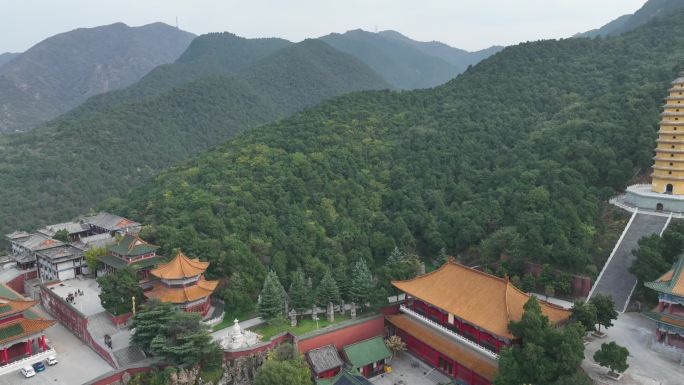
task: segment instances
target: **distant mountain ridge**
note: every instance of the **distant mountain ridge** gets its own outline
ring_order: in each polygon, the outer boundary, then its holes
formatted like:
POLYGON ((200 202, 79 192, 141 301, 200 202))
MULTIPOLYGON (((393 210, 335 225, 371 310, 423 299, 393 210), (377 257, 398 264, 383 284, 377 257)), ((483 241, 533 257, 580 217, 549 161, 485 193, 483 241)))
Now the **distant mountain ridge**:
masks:
POLYGON ((130 85, 159 65, 172 62, 187 48, 195 35, 161 23, 156 23, 138 27, 130 27, 122 23, 92 28, 82 28, 56 35, 44 40, 0 67, 0 132, 5 131, 27 130, 76 106, 91 96, 130 85))
POLYGON ((87 102, 78 108, 29 132, 0 136, 0 233, 11 228, 28 228, 41 223, 69 218, 82 212, 100 200, 125 191, 154 175, 161 169, 175 164, 202 150, 211 147, 252 127, 281 118, 335 96, 362 90, 391 88, 383 79, 357 58, 336 50, 320 40, 307 40, 296 44, 274 40, 236 38, 231 33, 198 37, 189 52, 205 52, 201 54, 186 55, 154 77, 161 85, 146 96, 136 97, 148 91, 139 89, 134 98, 108 99, 103 95, 93 98, 105 100, 101 103, 87 102), (210 45, 234 48, 224 53, 226 57, 235 57, 252 43, 263 52, 240 62, 223 62, 224 67, 207 64, 217 62, 210 45), (191 80, 183 84, 175 84, 176 76, 191 80), (192 75, 206 70, 198 79, 192 75), (268 50, 274 53, 261 58, 268 50), (36 210, 39 201, 41 210, 36 210))
POLYGON ((684 0, 648 0, 642 7, 633 14, 624 15, 614 20, 600 28, 576 35, 580 37, 615 36, 632 30, 656 19, 670 14, 674 11, 684 8, 684 0))
POLYGON ((403 89, 429 88, 445 83, 464 71, 470 66, 501 50, 503 47, 493 47, 486 50, 475 52, 469 52, 438 42, 421 42, 413 40, 395 31, 384 31, 375 33, 357 29, 341 34, 334 33, 319 38, 341 51, 354 55, 382 76, 385 80, 396 88, 403 89))
POLYGON ((0 54, 0 67, 4 65, 6 63, 19 56, 20 54, 21 53, 16 53, 6 52, 0 54))

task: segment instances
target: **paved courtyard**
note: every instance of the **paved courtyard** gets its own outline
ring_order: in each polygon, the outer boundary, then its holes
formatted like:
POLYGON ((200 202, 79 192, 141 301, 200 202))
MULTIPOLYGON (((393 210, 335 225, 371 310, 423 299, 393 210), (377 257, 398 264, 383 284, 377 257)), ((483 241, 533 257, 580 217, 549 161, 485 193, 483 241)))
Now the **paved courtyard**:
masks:
POLYGON ((624 385, 684 385, 684 368, 681 364, 682 352, 671 349, 663 349, 661 345, 654 343, 655 323, 638 313, 621 313, 614 326, 607 331, 608 336, 603 339, 595 339, 588 345, 585 353, 586 358, 582 365, 586 372, 594 379, 597 384, 609 384, 613 385, 618 383, 608 380, 603 376, 608 370, 596 364, 592 358, 595 352, 600 348, 601 344, 613 341, 629 350, 628 363, 630 367, 625 373, 619 384, 624 385))
POLYGON ((48 286, 51 290, 65 300, 69 294, 73 294, 79 292, 83 295, 75 295, 72 306, 88 317, 106 311, 101 305, 99 296, 100 292, 99 284, 93 279, 71 279, 66 281, 62 281, 57 284, 48 286))
POLYGON ((51 367, 47 366, 45 371, 37 374, 32 378, 26 379, 17 371, 0 376, 0 385, 16 385, 20 384, 33 385, 77 385, 82 384, 113 370, 110 365, 100 358, 96 353, 59 323, 44 332, 49 344, 55 347, 59 363, 51 367))
POLYGON ((435 369, 429 367, 421 361, 416 358, 409 353, 405 352, 392 360, 392 373, 386 374, 374 378, 370 381, 378 385, 396 385, 400 384, 407 385, 426 385, 451 384, 450 380, 435 369))

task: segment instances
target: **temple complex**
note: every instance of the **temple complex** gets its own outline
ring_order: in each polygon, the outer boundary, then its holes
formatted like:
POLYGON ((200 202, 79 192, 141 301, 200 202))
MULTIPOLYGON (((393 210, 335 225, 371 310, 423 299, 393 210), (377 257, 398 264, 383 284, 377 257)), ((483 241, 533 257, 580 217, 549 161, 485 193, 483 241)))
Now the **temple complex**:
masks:
MULTIPOLYGON (((497 373, 499 353, 503 347, 518 343, 507 327, 511 321, 518 321, 522 318, 524 305, 531 297, 518 289, 507 280, 449 261, 437 270, 410 280, 391 282, 394 286, 405 294, 405 301, 400 307, 400 313, 386 316, 393 332, 405 342, 409 351, 448 376, 455 379, 456 383, 471 385, 490 385, 497 373)), ((540 301, 542 311, 553 325, 569 320, 570 312, 562 308, 540 301)))
POLYGON ((100 259, 104 267, 97 275, 109 274, 125 267, 129 267, 136 271, 140 280, 145 281, 150 278, 150 271, 163 259, 155 254, 159 246, 149 244, 137 235, 133 234, 126 234, 114 244, 108 247, 108 254, 100 259))
POLYGON ((627 209, 635 209, 682 214, 684 210, 684 131, 684 80, 684 72, 673 82, 663 107, 655 152, 651 184, 632 185, 627 188, 625 195, 616 199, 614 203, 627 209))
POLYGON ((656 341, 671 346, 684 349, 684 256, 680 256, 679 260, 675 264, 672 269, 656 280, 652 282, 645 283, 645 286, 658 292, 659 296, 659 302, 657 306, 651 314, 651 316, 656 322, 656 341))
POLYGON ((151 289, 144 292, 146 298, 155 298, 165 302, 170 302, 182 309, 189 312, 197 312, 206 315, 211 306, 210 297, 218 285, 218 281, 205 281, 204 274, 210 262, 201 262, 198 258, 190 259, 179 250, 176 255, 170 262, 161 264, 149 272, 157 280, 151 281, 151 289))
MULTIPOLYGON (((53 320, 42 319, 32 312, 31 308, 39 302, 37 301, 29 301, 18 298, 9 298, 4 296, 0 296, 0 366, 7 365, 28 357, 31 357, 49 350, 43 331, 54 325, 57 322, 53 320)), ((12 290, 2 285, 2 292, 13 294, 12 290)))

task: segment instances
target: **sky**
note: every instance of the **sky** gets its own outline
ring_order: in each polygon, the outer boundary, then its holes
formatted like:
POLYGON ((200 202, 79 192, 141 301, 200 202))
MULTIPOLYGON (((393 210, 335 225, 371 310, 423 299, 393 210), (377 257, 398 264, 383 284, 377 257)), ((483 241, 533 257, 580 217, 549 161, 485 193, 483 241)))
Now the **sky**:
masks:
POLYGON ((198 34, 227 31, 246 37, 281 37, 292 41, 360 28, 371 31, 393 29, 420 41, 438 40, 458 48, 476 50, 495 45, 510 45, 525 41, 570 37, 576 33, 600 27, 621 15, 635 12, 647 0, 344 0, 95 0, 0 0, 0 52, 21 52, 49 36, 82 27, 92 27, 119 22, 137 26, 160 21, 172 25, 178 24, 181 29, 198 34))

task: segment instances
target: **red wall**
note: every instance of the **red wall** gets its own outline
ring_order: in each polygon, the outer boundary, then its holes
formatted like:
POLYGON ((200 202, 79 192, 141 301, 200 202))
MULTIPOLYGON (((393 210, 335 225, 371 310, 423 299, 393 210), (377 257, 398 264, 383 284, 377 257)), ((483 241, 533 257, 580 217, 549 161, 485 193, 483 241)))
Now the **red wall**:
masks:
POLYGON ((343 349, 345 346, 371 338, 380 335, 384 334, 384 316, 378 316, 365 321, 354 324, 319 335, 304 339, 297 340, 297 344, 300 352, 305 353, 310 350, 332 344, 339 350, 343 349))
POLYGON ((80 339, 99 354, 105 361, 109 363, 112 367, 116 368, 116 364, 114 359, 110 353, 96 342, 87 329, 88 321, 86 317, 81 313, 68 304, 62 298, 55 294, 44 284, 40 286, 41 294, 41 301, 45 309, 62 324, 66 327, 80 339))
POLYGON ((127 313, 117 316, 112 315, 111 313, 107 312, 107 314, 112 322, 116 325, 119 326, 125 325, 132 316, 132 312, 127 313))
POLYGON ((5 283, 5 284, 11 288, 15 291, 21 294, 25 294, 24 287, 24 282, 27 280, 34 279, 38 277, 37 270, 31 270, 33 271, 28 271, 24 273, 5 283))

